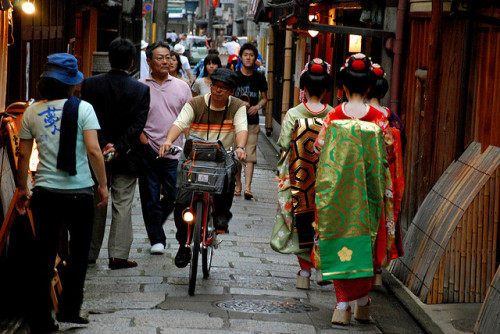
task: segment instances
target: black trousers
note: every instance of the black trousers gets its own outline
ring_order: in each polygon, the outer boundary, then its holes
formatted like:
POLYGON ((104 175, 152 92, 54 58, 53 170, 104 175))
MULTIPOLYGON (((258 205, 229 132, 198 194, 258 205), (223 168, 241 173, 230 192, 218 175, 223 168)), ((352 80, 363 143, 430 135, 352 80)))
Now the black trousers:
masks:
POLYGON ((93 196, 85 194, 65 194, 34 188, 30 206, 32 211, 35 229, 35 251, 32 255, 29 265, 32 271, 32 298, 29 309, 29 317, 33 323, 43 323, 51 318, 52 302, 50 297, 51 281, 54 274, 54 267, 56 256, 61 240, 61 236, 69 231, 69 247, 68 256, 65 260, 67 264, 59 267, 59 273, 63 287, 63 292, 59 299, 60 312, 69 315, 78 315, 83 301, 83 289, 87 267, 87 261, 92 233, 94 209, 93 204, 93 196))

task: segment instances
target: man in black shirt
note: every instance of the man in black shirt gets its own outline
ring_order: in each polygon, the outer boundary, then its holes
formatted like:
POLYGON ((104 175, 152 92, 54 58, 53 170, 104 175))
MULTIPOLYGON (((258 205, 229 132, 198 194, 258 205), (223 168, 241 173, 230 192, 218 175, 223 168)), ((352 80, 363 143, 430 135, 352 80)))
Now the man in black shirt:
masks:
MULTIPOLYGON (((251 187, 255 163, 257 162, 256 155, 256 150, 258 135, 260 131, 259 120, 259 111, 267 104, 267 92, 268 86, 264 74, 254 70, 255 61, 257 61, 258 51, 252 43, 245 43, 240 50, 239 56, 242 62, 242 68, 236 72, 239 77, 239 84, 235 91, 234 96, 239 98, 244 101, 247 109, 248 131, 248 139, 246 149, 247 155, 245 173, 245 184, 244 193, 245 199, 249 200, 253 198, 251 187)), ((241 179, 241 169, 236 176, 236 181, 235 196, 241 195, 242 186, 241 179)))

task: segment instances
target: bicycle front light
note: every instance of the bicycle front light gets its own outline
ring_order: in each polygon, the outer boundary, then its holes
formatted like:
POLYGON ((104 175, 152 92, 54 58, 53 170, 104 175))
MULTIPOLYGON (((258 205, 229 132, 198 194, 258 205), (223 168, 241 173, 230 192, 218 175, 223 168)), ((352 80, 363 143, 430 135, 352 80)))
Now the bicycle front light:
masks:
POLYGON ((188 223, 192 223, 194 220, 194 216, 192 212, 188 209, 185 209, 183 212, 182 216, 184 221, 188 223))

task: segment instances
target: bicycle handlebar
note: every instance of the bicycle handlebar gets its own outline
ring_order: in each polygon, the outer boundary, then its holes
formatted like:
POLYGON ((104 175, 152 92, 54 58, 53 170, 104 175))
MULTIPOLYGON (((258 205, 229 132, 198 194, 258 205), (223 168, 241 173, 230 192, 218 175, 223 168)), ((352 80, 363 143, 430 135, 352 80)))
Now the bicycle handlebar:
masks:
POLYGON ((183 151, 184 150, 180 147, 175 145, 172 145, 168 151, 169 152, 165 152, 165 153, 162 157, 158 156, 157 155, 157 159, 165 158, 170 155, 176 155, 178 153, 183 151))

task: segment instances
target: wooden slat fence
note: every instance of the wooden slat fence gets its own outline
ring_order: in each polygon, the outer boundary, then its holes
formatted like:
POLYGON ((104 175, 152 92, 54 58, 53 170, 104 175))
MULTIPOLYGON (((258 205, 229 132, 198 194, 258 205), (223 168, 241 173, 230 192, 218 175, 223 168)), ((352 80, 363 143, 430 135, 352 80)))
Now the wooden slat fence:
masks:
MULTIPOLYGON (((495 26, 482 24, 478 24, 474 37, 476 43, 473 48, 473 56, 476 61, 472 70, 474 74, 471 78, 470 88, 473 99, 471 107, 475 125, 473 134, 477 141, 483 143, 483 149, 490 145, 500 146, 500 112, 500 26, 495 26)), ((497 14, 500 19, 500 9, 497 14)))
POLYGON ((404 242, 405 256, 393 262, 390 269, 409 289, 423 301, 429 303, 468 302, 482 302, 496 269, 500 194, 500 148, 491 145, 482 155, 480 144, 473 142, 458 161, 451 164, 426 197, 409 228, 404 242))
MULTIPOLYGON (((466 37, 466 19, 450 15, 446 10, 441 22, 442 47, 437 92, 437 102, 435 110, 424 111, 424 105, 429 96, 428 82, 425 77, 416 77, 416 70, 429 71, 434 60, 429 58, 431 27, 431 12, 410 12, 409 24, 405 34, 405 58, 401 104, 401 116, 405 124, 408 141, 404 157, 405 183, 405 195, 403 199, 401 216, 403 233, 407 231, 409 226, 430 190, 448 167, 456 158, 456 152, 464 151, 467 146, 474 141, 481 143, 482 150, 487 149, 489 145, 500 146, 500 80, 500 27, 477 20, 473 20, 471 57, 469 63, 464 63, 464 41, 466 37), (461 76, 467 68, 469 72, 465 115, 465 120, 459 117, 459 97, 463 93, 460 89, 461 76)), ((500 18, 500 10, 497 5, 483 10, 479 14, 498 19, 500 18)))

